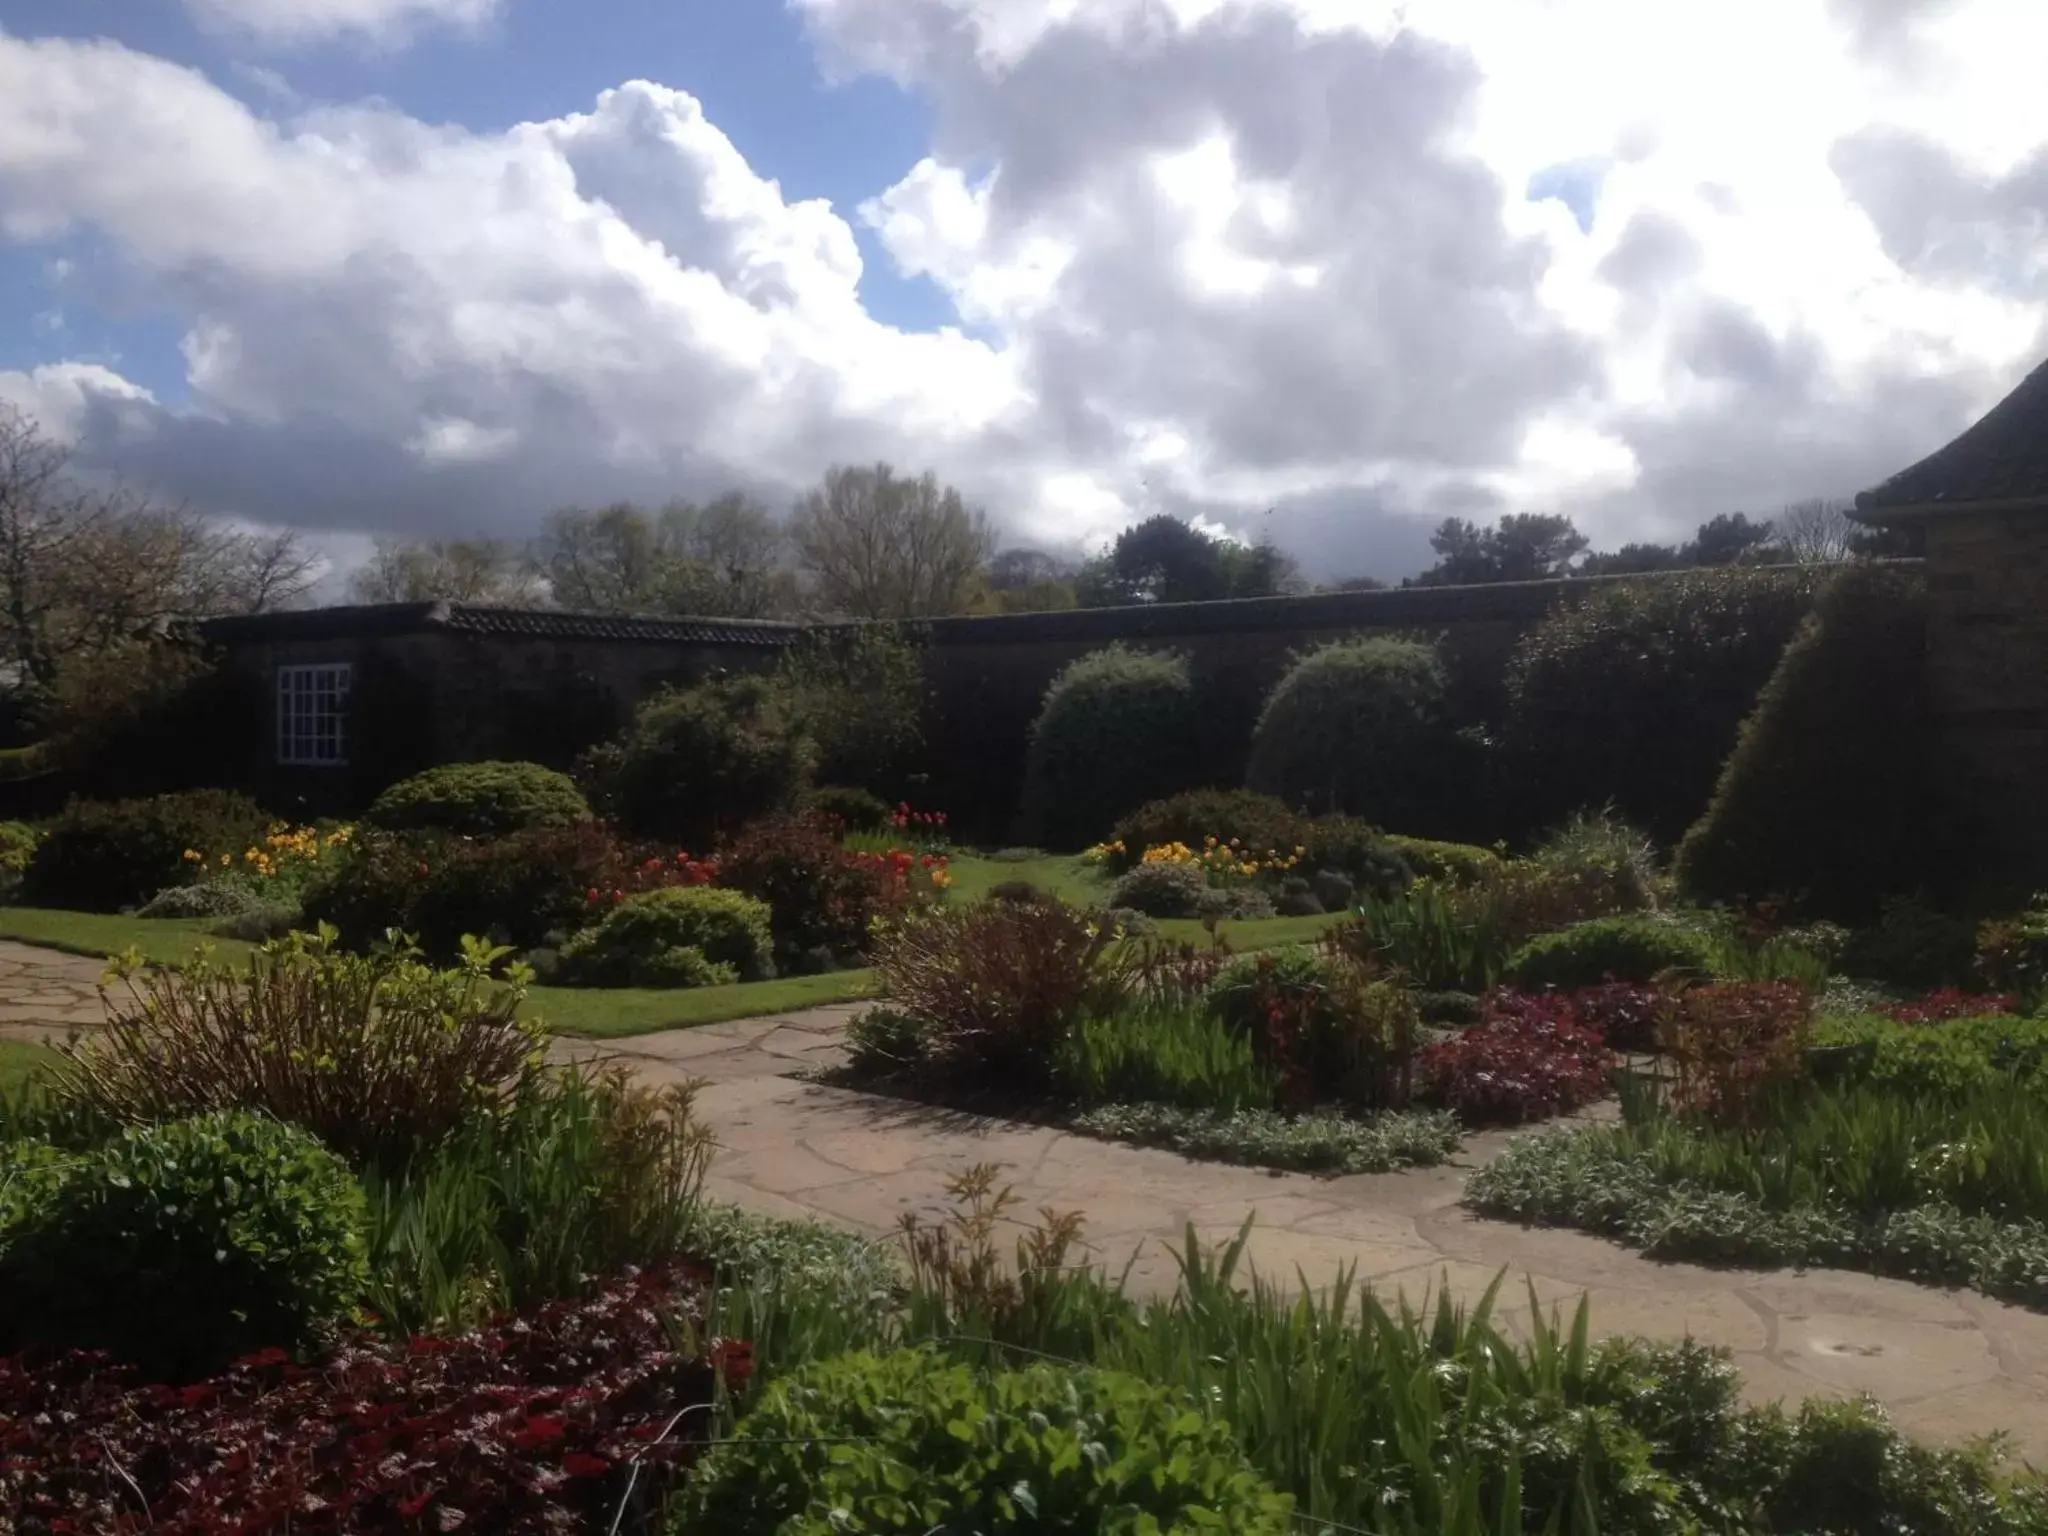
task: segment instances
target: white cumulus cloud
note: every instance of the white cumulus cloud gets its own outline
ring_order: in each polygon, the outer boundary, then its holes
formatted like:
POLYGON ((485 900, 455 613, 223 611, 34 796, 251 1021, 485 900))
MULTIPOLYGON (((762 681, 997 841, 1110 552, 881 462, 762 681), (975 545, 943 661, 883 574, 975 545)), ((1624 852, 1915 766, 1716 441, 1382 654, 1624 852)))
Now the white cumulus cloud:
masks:
MULTIPOLYGON (((1402 0, 798 0, 827 70, 883 72, 932 104, 934 131, 917 163, 887 168, 857 207, 791 199, 680 90, 626 81, 577 113, 487 133, 425 122, 384 104, 256 113, 201 74, 115 43, 0 38, 0 239, 61 255, 75 239, 183 330, 187 402, 170 411, 100 374, 0 375, 8 399, 34 399, 92 454, 197 503, 336 531, 521 532, 562 502, 801 486, 832 462, 887 459, 957 481, 1022 539, 1078 544, 1159 509, 1283 541, 1325 574, 1413 569, 1432 518, 1564 510, 1603 542, 1679 535, 1708 515, 1857 490, 1943 441, 2011 384, 2048 343, 2048 115, 2028 74, 2048 47, 2048 11, 2035 0, 1402 0), (856 222, 953 301, 961 327, 908 333, 865 309, 856 222), (1577 189, 1581 208, 1527 195, 1542 172, 1577 189)), ((277 39, 487 20, 485 0, 190 1, 265 17, 277 39)))
POLYGON ((422 26, 478 27, 497 15, 504 0, 184 0, 187 11, 203 26, 226 32, 250 36, 269 45, 294 46, 350 36, 379 43, 405 38, 422 26))

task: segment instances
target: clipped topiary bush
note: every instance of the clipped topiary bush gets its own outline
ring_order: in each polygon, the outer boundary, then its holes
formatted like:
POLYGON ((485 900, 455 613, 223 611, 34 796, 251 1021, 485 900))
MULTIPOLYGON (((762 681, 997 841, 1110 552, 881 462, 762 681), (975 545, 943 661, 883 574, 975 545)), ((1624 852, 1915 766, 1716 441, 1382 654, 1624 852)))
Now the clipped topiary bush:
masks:
POLYGON ((787 690, 770 678, 743 676, 660 693, 643 705, 623 737, 587 755, 582 773, 600 807, 634 835, 662 839, 692 850, 707 849, 717 836, 794 805, 808 785, 816 754, 787 690))
POLYGON ((1111 907, 1136 911, 1155 918, 1192 918, 1203 914, 1211 892, 1206 876, 1198 866, 1184 862, 1157 862, 1139 865, 1120 876, 1113 887, 1109 901, 1111 907))
POLYGON ((774 974, 769 906, 737 891, 708 887, 682 887, 654 891, 629 898, 608 912, 598 925, 574 936, 560 953, 560 979, 567 984, 591 986, 688 986, 762 980, 774 974))
POLYGON ((367 1281, 364 1194, 344 1163, 310 1135, 265 1117, 237 1111, 132 1130, 43 1185, 0 1237, 0 1347, 102 1348, 163 1380, 188 1379, 261 1347, 303 1347, 354 1304, 367 1281))
POLYGON ((1875 916, 1884 897, 1972 877, 1961 838, 1942 834, 1927 718, 1924 589, 1919 575, 1871 566, 1844 570, 1826 591, 1755 703, 1705 813, 1686 833, 1674 861, 1678 886, 1689 896, 1709 900, 1792 897, 1806 914, 1853 922, 1875 916), (1911 847, 1924 857, 1901 857, 1911 847))
POLYGON ((1396 835, 1386 838, 1387 845, 1417 878, 1427 878, 1463 887, 1481 884, 1497 875, 1505 861, 1495 850, 1468 844, 1396 835))
POLYGON ((1235 839, 1241 847, 1255 852, 1287 854, 1309 836, 1310 822, 1276 798, 1242 789, 1196 789, 1148 803, 1117 820, 1109 839, 1112 849, 1107 864, 1117 874, 1136 866, 1148 848, 1177 843, 1200 849, 1209 836, 1226 843, 1235 839))
POLYGON ((1248 787, 1314 813, 1343 812, 1414 832, 1434 832, 1462 824, 1471 814, 1471 761, 1446 705, 1446 676, 1433 648, 1413 641, 1369 639, 1334 642, 1301 657, 1270 694, 1254 732, 1246 780, 1248 787))
POLYGON ((777 1383, 742 1420, 736 1435, 705 1458, 687 1486, 684 1528, 747 1536, 817 1529, 925 1531, 1150 1531, 1172 1536, 1214 1531, 1243 1536, 1278 1536, 1292 1529, 1292 1503, 1254 1473, 1227 1427, 1184 1395, 1118 1371, 1044 1364, 984 1376, 924 1349, 879 1356, 861 1353, 807 1365, 777 1383))
POLYGON ((1591 919, 1532 939, 1512 956, 1505 970, 1508 983, 1528 991, 1548 988, 1574 990, 1610 982, 1647 983, 1668 970, 1705 976, 1712 973, 1714 958, 1713 940, 1701 932, 1654 918, 1620 916, 1591 919))
POLYGON ((494 837, 531 829, 568 827, 591 818, 591 808, 573 780, 563 773, 528 762, 483 762, 443 765, 403 780, 382 792, 363 815, 364 824, 388 831, 439 830, 472 837, 494 837))
POLYGON ((0 904, 11 904, 19 898, 25 873, 42 836, 39 829, 23 821, 0 821, 0 904))
POLYGON ((1032 730, 1027 755, 1023 816, 1031 837, 1051 848, 1074 849, 1100 839, 1125 813, 1183 789, 1198 760, 1200 737, 1197 702, 1185 658, 1113 645, 1074 661, 1051 682, 1032 730))
POLYGON ((240 851, 263 841, 271 820, 248 796, 224 790, 196 790, 141 799, 110 802, 75 801, 53 822, 27 862, 22 893, 29 904, 109 913, 144 903, 164 888, 193 880, 200 867, 185 856, 188 849, 204 855, 240 851))
POLYGON ((1668 846, 1702 812, 1741 726, 1811 604, 1820 580, 1811 567, 1727 568, 1597 586, 1563 604, 1519 639, 1506 673, 1508 704, 1500 739, 1499 784, 1523 830, 1554 825, 1576 810, 1606 804, 1668 846))

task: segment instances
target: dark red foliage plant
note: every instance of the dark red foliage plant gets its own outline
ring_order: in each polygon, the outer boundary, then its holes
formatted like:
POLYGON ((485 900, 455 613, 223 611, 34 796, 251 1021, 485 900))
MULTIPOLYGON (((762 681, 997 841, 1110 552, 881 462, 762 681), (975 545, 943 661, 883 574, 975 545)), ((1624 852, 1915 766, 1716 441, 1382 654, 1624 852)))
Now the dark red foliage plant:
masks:
POLYGON ((1932 1024, 1967 1018, 1987 1017, 2012 1014, 2018 1006, 2018 998, 2010 993, 1973 994, 1952 987, 1936 990, 1919 999, 1883 1005, 1877 1011, 1897 1022, 1911 1024, 1932 1024))
POLYGON ((742 830, 719 850, 717 881, 769 905, 779 961, 786 968, 805 968, 807 961, 840 960, 866 953, 876 919, 891 920, 939 888, 932 873, 943 862, 910 854, 873 854, 843 848, 831 821, 821 817, 794 815, 759 821, 742 830))
POLYGON ((1519 1124, 1575 1111, 1605 1095, 1611 1083, 1612 1055, 1600 1034, 1578 1022, 1570 999, 1553 994, 1509 995, 1491 997, 1484 1021, 1451 1039, 1426 1047, 1416 1058, 1415 1073, 1421 1100, 1455 1112, 1467 1125, 1519 1124))
POLYGON ((1659 1020, 1658 1043, 1675 1067, 1673 1103, 1680 1109, 1724 1126, 1749 1123, 1773 1094, 1803 1076, 1803 1050, 1814 1005, 1811 994, 1793 982, 1753 981, 1686 988, 1668 997, 1659 1020))
POLYGON ((728 1342, 695 1359, 675 1352, 667 1320, 697 1293, 701 1278, 680 1271, 628 1273, 585 1300, 555 1303, 459 1340, 419 1338, 402 1347, 355 1341, 315 1368, 299 1367, 281 1349, 250 1356, 216 1377, 182 1388, 143 1384, 99 1354, 0 1360, 0 1507, 24 1536, 201 1536, 464 1531, 506 1536, 612 1529, 642 1533, 657 1528, 661 1502, 707 1439, 718 1379, 737 1392, 752 1364, 745 1344, 728 1342))

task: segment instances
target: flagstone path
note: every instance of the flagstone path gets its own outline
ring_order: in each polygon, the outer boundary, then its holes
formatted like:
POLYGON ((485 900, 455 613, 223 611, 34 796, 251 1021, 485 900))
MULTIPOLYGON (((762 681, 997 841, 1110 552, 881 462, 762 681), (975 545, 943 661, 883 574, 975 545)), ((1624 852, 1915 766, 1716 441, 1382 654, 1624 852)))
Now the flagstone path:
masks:
MULTIPOLYGON (((2048 1463, 2048 1317, 1979 1297, 1847 1272, 1722 1270, 1652 1262, 1594 1237, 1475 1219, 1456 1204, 1464 1175, 1507 1143, 1507 1134, 1478 1135, 1451 1167, 1329 1179, 1236 1168, 804 1082, 790 1073, 835 1062, 850 1005, 612 1041, 557 1041, 557 1060, 617 1060, 651 1081, 700 1081, 698 1107, 722 1146, 709 1179, 712 1194, 775 1215, 823 1219, 887 1240, 905 1211, 929 1213, 942 1204, 948 1178, 979 1162, 999 1163, 1026 1210, 1079 1210, 1095 1255, 1142 1286, 1171 1285, 1174 1249, 1190 1224, 1207 1243, 1228 1239, 1253 1215, 1249 1256, 1263 1275, 1321 1286, 1347 1265, 1383 1294, 1477 1296, 1505 1269, 1500 1312, 1510 1327, 1527 1318, 1531 1286, 1540 1307, 1569 1309, 1587 1295, 1596 1332, 1696 1338, 1731 1349, 1753 1400, 1870 1393, 1911 1433, 1946 1442, 2005 1429, 2030 1459, 2048 1463)), ((0 941, 0 1038, 38 1040, 99 1023, 98 964, 0 941)))

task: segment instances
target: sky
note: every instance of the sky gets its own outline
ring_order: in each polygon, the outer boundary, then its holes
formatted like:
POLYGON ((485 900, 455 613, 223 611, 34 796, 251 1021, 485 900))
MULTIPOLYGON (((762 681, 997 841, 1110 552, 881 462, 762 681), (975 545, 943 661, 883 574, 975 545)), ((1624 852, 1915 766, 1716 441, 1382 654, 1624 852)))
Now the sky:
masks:
POLYGON ((839 462, 933 470, 987 509, 1008 543, 1077 554, 1161 510, 1283 547, 1317 577, 1399 576, 1428 563, 1427 531, 1443 517, 1563 511, 1600 545, 1682 537, 1709 515, 1854 493, 1948 441, 2048 354, 2047 6, 2027 0, 751 0, 0 0, 0 397, 72 447, 80 469, 226 518, 305 529, 343 564, 376 536, 530 535, 552 508, 750 491, 780 505, 839 462))

